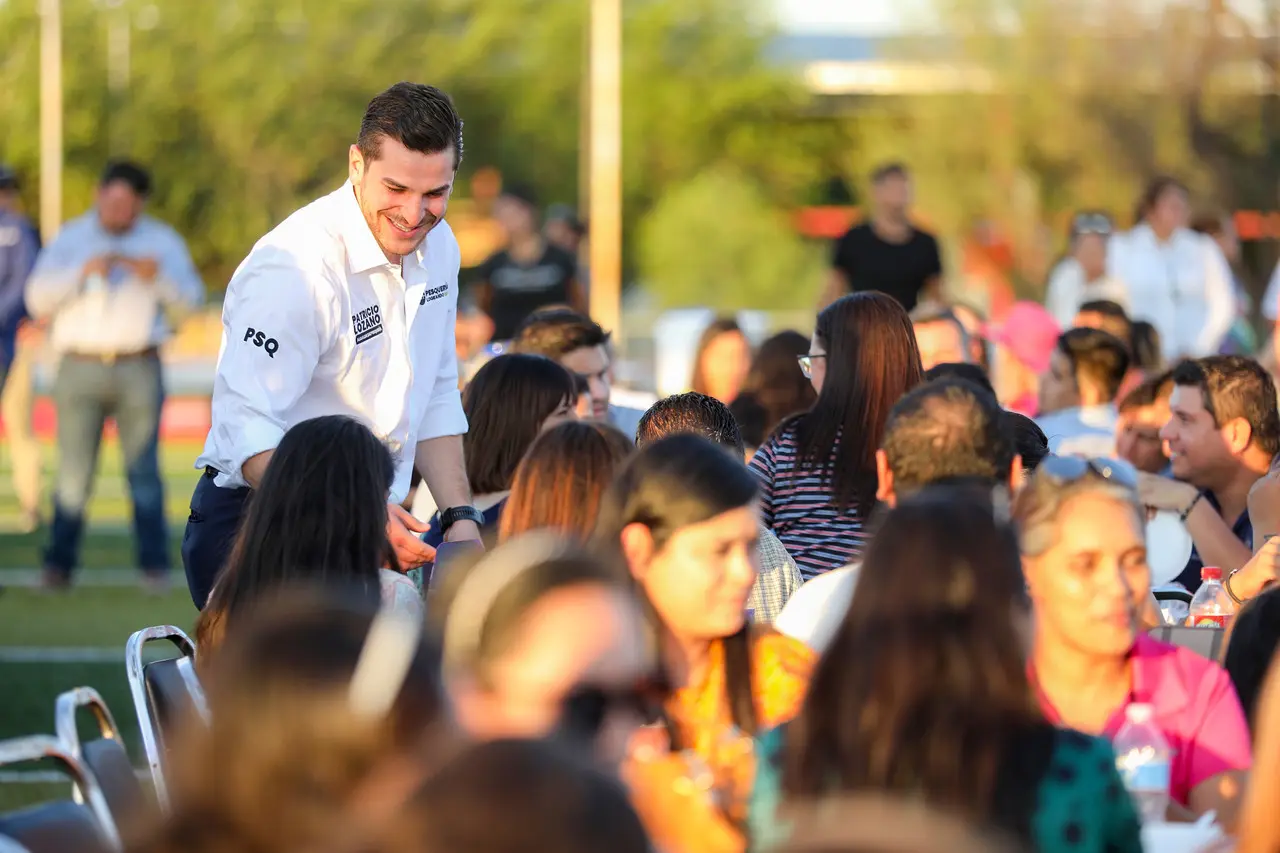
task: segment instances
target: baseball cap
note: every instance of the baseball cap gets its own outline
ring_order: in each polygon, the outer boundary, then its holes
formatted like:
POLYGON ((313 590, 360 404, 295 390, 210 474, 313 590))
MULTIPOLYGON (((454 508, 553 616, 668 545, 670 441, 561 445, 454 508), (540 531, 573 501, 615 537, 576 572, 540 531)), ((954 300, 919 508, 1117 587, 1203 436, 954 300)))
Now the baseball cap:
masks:
POLYGON ((1021 301, 1012 306, 1001 323, 989 325, 986 336, 990 341, 1003 345, 1021 362, 1037 374, 1047 370, 1061 334, 1060 326, 1046 308, 1035 302, 1021 301))
POLYGON ((16 171, 11 167, 4 163, 0 163, 0 190, 15 190, 19 188, 19 179, 16 171))

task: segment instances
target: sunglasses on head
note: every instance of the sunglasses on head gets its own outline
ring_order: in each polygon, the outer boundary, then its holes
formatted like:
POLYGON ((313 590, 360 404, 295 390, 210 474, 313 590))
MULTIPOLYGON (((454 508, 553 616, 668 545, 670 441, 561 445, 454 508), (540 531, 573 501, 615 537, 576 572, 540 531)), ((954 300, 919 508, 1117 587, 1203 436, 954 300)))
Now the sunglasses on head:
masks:
POLYGON ((1138 486, 1138 475, 1136 469, 1128 462, 1107 458, 1089 458, 1077 456, 1051 456, 1043 459, 1036 470, 1036 478, 1042 477, 1059 486, 1075 483, 1092 474, 1106 481, 1115 483, 1131 490, 1136 490, 1138 486))
POLYGON ((1106 236, 1112 234, 1112 225, 1107 216, 1100 214, 1081 214, 1074 217, 1072 229, 1075 235, 1093 234, 1106 236))
POLYGON ((647 724, 660 718, 662 706, 669 692, 664 679, 653 677, 628 686, 580 685, 569 692, 562 701, 560 721, 557 728, 562 735, 579 742, 593 742, 599 735, 611 712, 618 711, 634 714, 647 724))

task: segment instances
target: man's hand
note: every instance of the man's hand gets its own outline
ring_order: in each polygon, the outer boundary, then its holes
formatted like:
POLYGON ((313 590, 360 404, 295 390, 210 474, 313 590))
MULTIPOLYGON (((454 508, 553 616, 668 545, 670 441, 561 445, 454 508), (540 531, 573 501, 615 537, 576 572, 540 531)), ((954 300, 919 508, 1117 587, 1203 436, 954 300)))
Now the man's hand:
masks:
POLYGON ((154 258, 146 257, 121 259, 121 263, 129 269, 135 278, 144 283, 150 283, 154 281, 158 273, 158 263, 154 258))
POLYGON ((388 504, 388 516, 387 531, 388 539, 402 569, 407 570, 419 567, 435 558, 435 549, 423 542, 414 534, 423 532, 428 529, 428 525, 423 524, 398 504, 388 504))
POLYGON ((82 275, 85 279, 95 275, 105 277, 109 275, 111 269, 117 261, 115 255, 105 254, 96 256, 87 261, 84 266, 82 271, 82 275))
POLYGON ((1147 473, 1139 472, 1138 491, 1141 502, 1148 508, 1183 513, 1195 499, 1198 491, 1194 486, 1169 478, 1147 473))
POLYGON ((1238 598, 1246 601, 1259 595, 1269 584, 1280 581, 1280 538, 1271 538, 1265 542, 1253 557, 1230 578, 1231 590, 1238 598))
POLYGON ((481 534, 477 525, 473 522, 469 520, 459 520, 449 527, 444 536, 444 541, 449 542, 472 541, 481 539, 481 534))

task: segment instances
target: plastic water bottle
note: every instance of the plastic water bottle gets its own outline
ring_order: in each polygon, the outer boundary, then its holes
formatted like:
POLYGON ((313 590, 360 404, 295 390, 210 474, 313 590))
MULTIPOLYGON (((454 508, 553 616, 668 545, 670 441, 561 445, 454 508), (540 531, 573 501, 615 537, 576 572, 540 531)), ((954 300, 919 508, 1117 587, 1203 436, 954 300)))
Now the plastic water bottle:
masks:
POLYGON ((1114 746, 1119 774, 1134 801, 1135 807, 1144 823, 1156 823, 1165 821, 1170 797, 1171 750, 1163 734, 1153 721, 1153 707, 1149 704, 1135 703, 1127 706, 1125 714, 1126 721, 1115 737, 1114 746))
POLYGON ((1219 567, 1204 567, 1201 572, 1202 584, 1195 594, 1190 605, 1187 625, 1193 627, 1213 627, 1224 628, 1236 611, 1236 606, 1231 599, 1222 583, 1223 573, 1219 567))

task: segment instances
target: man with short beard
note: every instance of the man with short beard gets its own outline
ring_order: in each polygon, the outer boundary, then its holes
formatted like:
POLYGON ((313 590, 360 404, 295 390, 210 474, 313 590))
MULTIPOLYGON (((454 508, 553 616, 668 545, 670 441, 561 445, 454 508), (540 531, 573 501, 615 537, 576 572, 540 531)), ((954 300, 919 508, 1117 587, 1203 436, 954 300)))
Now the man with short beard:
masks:
POLYGON ((398 83, 375 97, 366 110, 356 142, 349 147, 349 181, 332 193, 300 209, 260 240, 237 270, 227 288, 223 312, 224 329, 212 402, 212 428, 196 467, 205 471, 194 492, 182 552, 193 601, 202 608, 221 567, 252 489, 258 485, 280 438, 295 423, 322 415, 346 414, 367 424, 390 446, 399 464, 388 503, 388 540, 400 569, 414 568, 434 558, 434 552, 415 535, 426 528, 402 508, 415 464, 441 509, 446 542, 479 538, 480 513, 474 509, 464 466, 461 435, 468 429, 458 389, 455 331, 460 253, 456 238, 443 220, 463 153, 462 122, 445 92, 422 84, 398 83))

